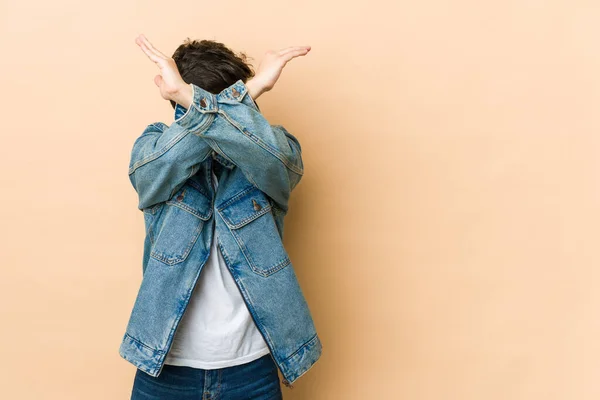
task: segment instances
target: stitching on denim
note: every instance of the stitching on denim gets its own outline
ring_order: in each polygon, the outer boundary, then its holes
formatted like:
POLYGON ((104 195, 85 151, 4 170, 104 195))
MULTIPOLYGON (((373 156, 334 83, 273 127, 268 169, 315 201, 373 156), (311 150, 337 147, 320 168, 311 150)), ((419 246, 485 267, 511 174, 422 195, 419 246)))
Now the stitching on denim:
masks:
POLYGON ((215 147, 219 149, 221 153, 217 153, 221 156, 226 160, 233 164, 234 165, 236 165, 234 161, 228 156, 214 139, 208 137, 204 137, 204 139, 215 145, 215 147))
POLYGON ((206 199, 210 201, 210 195, 204 191, 204 190, 199 183, 192 179, 189 180, 185 183, 191 186, 203 195, 206 199))
POLYGON ((144 362, 139 360, 139 359, 130 358, 127 353, 121 352, 120 353, 121 357, 123 357, 123 358, 131 363, 139 369, 150 374, 156 373, 155 372, 159 369, 155 368, 149 368, 144 362))
POLYGON ((160 150, 155 152, 144 158, 135 162, 131 167, 129 171, 129 176, 139 168, 147 163, 156 159, 164 154, 179 141, 183 139, 190 132, 184 129, 179 135, 175 136, 168 142, 160 150))
MULTIPOLYGON (((188 107, 182 116, 181 115, 178 119, 174 120, 174 122, 179 123, 179 121, 183 120, 187 116, 191 113, 190 112, 191 107, 188 107)), ((195 87, 193 86, 195 85, 190 85, 190 86, 192 89, 192 105, 194 101, 197 100, 198 95, 195 87)), ((186 107, 180 106, 184 108, 186 107)))
POLYGON ((215 398, 219 399, 220 398, 221 386, 222 373, 222 369, 218 369, 217 374, 217 385, 215 398))
MULTIPOLYGON (((237 228, 231 228, 230 231, 238 245, 248 264, 253 271, 258 274, 267 277, 291 264, 291 260, 282 242, 276 244, 282 247, 285 256, 282 259, 267 267, 261 267, 253 260, 251 253, 247 247, 245 242, 237 231, 240 228, 246 225, 250 222, 262 216, 271 210, 271 205, 268 206, 263 208, 263 210, 269 209, 264 212, 254 213, 237 224, 231 224, 219 210, 218 211, 222 218, 228 226, 237 226, 237 228), (247 220, 251 220, 248 222, 244 222, 247 220)), ((279 235, 277 224, 273 218, 273 224, 279 235)))
POLYGON ((252 103, 252 107, 257 110, 255 111, 261 112, 259 107, 257 103, 253 97, 248 93, 247 89, 243 89, 243 93, 242 93, 240 98, 240 102, 244 102, 243 101, 247 95, 250 100, 250 103, 252 103))
POLYGON ((146 218, 148 218, 148 222, 144 221, 148 226, 147 230, 147 234, 151 244, 152 245, 154 244, 153 231, 153 223, 155 222, 155 218, 152 214, 148 213, 149 217, 146 218))
POLYGON ((154 245, 151 251, 150 256, 155 259, 171 266, 182 262, 186 259, 197 240, 203 228, 204 222, 202 219, 199 219, 198 225, 195 229, 182 255, 168 258, 162 252, 158 253, 154 245))
MULTIPOLYGON (((171 141, 164 145, 163 149, 151 154, 145 158, 141 159, 134 163, 130 169, 129 174, 133 173, 136 170, 140 167, 164 154, 168 150, 175 144, 189 133, 191 132, 182 126, 178 124, 184 131, 179 135, 174 137, 171 141)), ((152 132, 155 133, 163 133, 166 126, 168 129, 168 125, 161 122, 149 124, 150 126, 154 126, 160 129, 158 132, 152 132)))
MULTIPOLYGON (((234 279, 241 293, 245 294, 248 300, 246 303, 248 307, 251 314, 256 321, 260 322, 259 318, 255 313, 252 303, 252 299, 247 291, 244 289, 242 284, 237 282, 238 281, 234 279)), ((222 254, 228 268, 230 268, 231 263, 230 258, 228 254, 225 250, 221 242, 217 240, 217 244, 221 250, 222 254)), ((269 348, 270 348, 272 356, 275 358, 275 354, 272 351, 273 343, 272 339, 267 331, 265 331, 266 338, 267 344, 270 344, 269 348)))
MULTIPOLYGON (((201 272, 204 268, 198 268, 198 272, 194 279, 194 284, 190 286, 186 294, 187 301, 183 304, 181 304, 177 310, 177 314, 178 318, 172 325, 171 329, 167 338, 167 342, 172 341, 167 348, 163 353, 167 353, 169 352, 171 346, 174 333, 178 326, 189 303, 191 295, 196 285, 201 272)), ((205 264, 211 254, 208 251, 206 257, 202 261, 201 265, 205 265, 205 264)), ((162 362, 164 366, 164 358, 162 362)), ((166 354, 164 356, 166 359, 166 354)))
POLYGON ((147 345, 130 335, 126 332, 125 335, 127 337, 131 340, 152 351, 162 354, 164 353, 164 351, 159 349, 155 349, 147 345))
POLYGON ((244 195, 249 192, 253 190, 260 190, 254 186, 248 186, 248 187, 242 190, 236 194, 225 201, 217 205, 217 210, 220 211, 231 204, 232 203, 236 201, 244 195))
MULTIPOLYGON (((179 141, 183 139, 186 135, 191 133, 194 134, 199 135, 199 131, 200 132, 209 127, 214 120, 215 116, 211 114, 209 114, 204 122, 195 130, 191 130, 181 125, 176 121, 174 122, 183 129, 182 133, 176 136, 164 145, 162 149, 149 155, 149 156, 137 161, 130 167, 129 172, 129 176, 136 170, 147 163, 156 159, 164 154, 179 141)), ((198 111, 204 114, 206 113, 194 106, 198 111)), ((164 129, 159 132, 156 133, 163 133, 164 129)), ((166 123, 162 125, 167 126, 166 123)), ((151 124, 155 126, 157 125, 151 124)))
POLYGON ((222 115, 236 128, 247 137, 256 143, 261 147, 266 150, 282 162, 287 168, 300 175, 303 175, 303 170, 296 166, 290 161, 280 152, 264 142, 261 138, 253 134, 245 128, 241 127, 237 122, 230 118, 226 112, 222 110, 218 110, 217 112, 222 115))
MULTIPOLYGON (((260 326, 263 326, 261 321, 256 314, 253 304, 253 300, 250 295, 245 289, 242 284, 236 281, 236 283, 241 293, 247 297, 248 301, 246 303, 248 309, 256 324, 258 329, 260 330, 260 326)), ((269 334, 265 328, 264 332, 265 340, 268 345, 270 351, 274 358, 277 357, 274 351, 273 341, 269 334)))
POLYGON ((212 213, 212 209, 208 210, 208 215, 201 214, 198 210, 192 207, 185 203, 181 202, 173 201, 170 200, 165 203, 179 208, 180 208, 185 211, 190 213, 199 218, 206 221, 209 220, 212 213))
POLYGON ((291 259, 285 250, 282 243, 281 245, 283 249, 285 254, 284 258, 278 261, 271 266, 263 268, 258 266, 254 261, 249 250, 239 234, 234 230, 230 230, 235 239, 249 265, 254 272, 260 275, 267 277, 280 270, 291 263, 291 259))
POLYGON ((264 207, 259 211, 253 213, 236 223, 231 222, 230 218, 223 216, 226 223, 230 228, 235 230, 240 228, 244 226, 250 222, 267 213, 271 210, 271 206, 269 205, 264 207))
POLYGON ((312 338, 307 341, 302 345, 295 351, 289 356, 284 360, 284 362, 288 360, 298 353, 302 349, 311 345, 311 342, 316 341, 318 335, 319 334, 315 333, 312 338))

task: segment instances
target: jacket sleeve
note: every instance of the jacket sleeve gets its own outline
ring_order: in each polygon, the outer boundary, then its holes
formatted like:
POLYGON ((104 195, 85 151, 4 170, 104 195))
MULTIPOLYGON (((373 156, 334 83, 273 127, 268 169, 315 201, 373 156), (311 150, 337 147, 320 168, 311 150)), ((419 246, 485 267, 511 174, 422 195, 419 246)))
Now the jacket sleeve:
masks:
POLYGON ((131 153, 129 168, 129 179, 138 195, 138 209, 143 210, 170 199, 175 192, 181 188, 187 179, 197 172, 201 163, 213 151, 205 140, 192 133, 206 128, 214 120, 214 115, 200 113, 190 107, 185 114, 178 118, 169 126, 160 122, 148 125, 141 135, 135 140, 131 153))
MULTIPOLYGON (((213 150, 239 167, 249 181, 273 200, 277 207, 285 213, 288 209, 288 203, 291 192, 301 179, 304 173, 300 142, 281 125, 271 125, 261 113, 258 107, 249 94, 244 82, 240 79, 217 95, 210 95, 203 100, 209 102, 208 108, 218 116, 206 130, 196 130, 194 134, 206 140, 213 150)), ((206 91, 191 83, 194 90, 194 100, 190 108, 198 107, 202 110, 202 98, 206 91)))
POLYGON ((290 193, 300 180, 303 174, 300 142, 281 125, 270 125, 248 93, 244 82, 240 79, 218 94, 213 94, 192 83, 193 101, 187 110, 177 104, 178 109, 186 111, 171 126, 161 123, 151 124, 135 142, 131 154, 129 177, 139 197, 138 209, 142 210, 167 200, 197 171, 201 163, 213 150, 240 168, 248 180, 272 199, 280 210, 287 212, 290 193))

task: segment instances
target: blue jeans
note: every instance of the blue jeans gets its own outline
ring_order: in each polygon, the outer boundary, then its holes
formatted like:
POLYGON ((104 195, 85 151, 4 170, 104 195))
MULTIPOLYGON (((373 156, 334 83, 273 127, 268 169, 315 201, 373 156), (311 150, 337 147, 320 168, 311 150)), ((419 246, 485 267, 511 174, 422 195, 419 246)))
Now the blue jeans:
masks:
POLYGON ((166 364, 158 377, 153 377, 138 369, 136 373, 131 396, 131 400, 238 400, 244 399, 265 400, 279 400, 283 399, 276 365, 270 353, 252 361, 239 365, 211 370, 166 364))

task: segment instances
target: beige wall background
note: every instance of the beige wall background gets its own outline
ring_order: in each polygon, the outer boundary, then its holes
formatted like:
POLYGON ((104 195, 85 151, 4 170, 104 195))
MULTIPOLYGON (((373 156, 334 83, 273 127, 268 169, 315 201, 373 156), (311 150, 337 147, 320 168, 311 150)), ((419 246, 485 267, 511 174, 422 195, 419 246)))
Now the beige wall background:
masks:
POLYGON ((216 39, 250 55, 256 68, 265 50, 308 44, 313 47, 308 56, 289 62, 277 86, 258 100, 265 115, 273 123, 282 123, 301 140, 307 173, 292 198, 285 240, 323 341, 323 358, 290 390, 283 386, 285 399, 351 399, 472 400, 597 399, 600 395, 600 305, 599 202, 600 7, 596 1, 411 1, 197 2, 119 1, 89 2, 61 1, 0 2, 2 121, 0 154, 2 278, 0 282, 1 397, 7 399, 128 399, 136 368, 119 357, 118 349, 141 279, 143 220, 126 174, 131 146, 146 124, 156 121, 172 123, 172 107, 161 99, 152 80, 157 70, 133 41, 142 32, 162 51, 170 54, 187 37, 216 39))

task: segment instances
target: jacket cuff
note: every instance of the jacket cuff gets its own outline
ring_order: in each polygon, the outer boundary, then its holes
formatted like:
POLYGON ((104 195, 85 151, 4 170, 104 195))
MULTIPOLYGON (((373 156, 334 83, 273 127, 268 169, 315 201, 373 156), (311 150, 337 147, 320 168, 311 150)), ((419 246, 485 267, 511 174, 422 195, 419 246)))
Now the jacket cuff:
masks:
POLYGON ((260 112, 260 109, 255 101, 250 95, 247 87, 242 79, 236 80, 236 82, 220 92, 219 97, 223 97, 235 100, 244 104, 260 112))
POLYGON ((188 84, 192 87, 193 95, 192 103, 187 109, 181 105, 177 103, 175 107, 175 118, 174 122, 192 132, 196 131, 203 126, 207 119, 209 113, 216 113, 218 110, 218 103, 215 95, 212 93, 192 83, 188 84))

